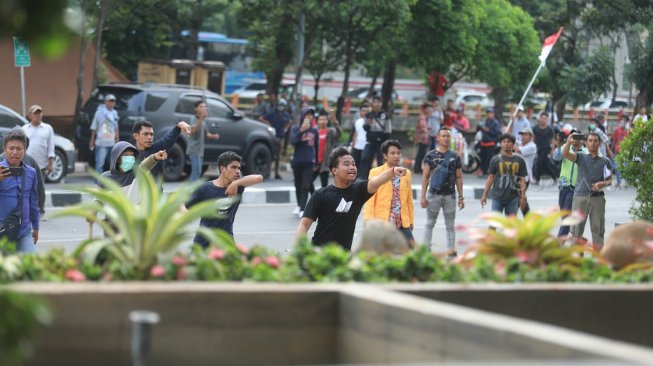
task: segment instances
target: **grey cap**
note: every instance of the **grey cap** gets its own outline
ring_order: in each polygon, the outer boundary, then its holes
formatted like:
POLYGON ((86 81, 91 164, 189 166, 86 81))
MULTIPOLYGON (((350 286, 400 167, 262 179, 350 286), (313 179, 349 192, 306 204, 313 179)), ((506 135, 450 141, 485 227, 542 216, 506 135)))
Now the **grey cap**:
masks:
POLYGON ((521 134, 529 134, 533 135, 533 130, 529 127, 527 127, 523 129, 518 133, 521 134))

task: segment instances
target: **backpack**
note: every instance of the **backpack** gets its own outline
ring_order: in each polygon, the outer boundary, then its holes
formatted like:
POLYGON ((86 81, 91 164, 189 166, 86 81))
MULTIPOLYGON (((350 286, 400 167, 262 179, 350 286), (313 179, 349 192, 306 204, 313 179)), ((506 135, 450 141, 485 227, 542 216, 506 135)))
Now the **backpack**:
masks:
POLYGON ((453 153, 450 149, 445 155, 442 162, 431 176, 430 179, 429 188, 430 192, 434 192, 438 189, 445 183, 449 176, 449 171, 448 167, 450 162, 451 157, 453 153))

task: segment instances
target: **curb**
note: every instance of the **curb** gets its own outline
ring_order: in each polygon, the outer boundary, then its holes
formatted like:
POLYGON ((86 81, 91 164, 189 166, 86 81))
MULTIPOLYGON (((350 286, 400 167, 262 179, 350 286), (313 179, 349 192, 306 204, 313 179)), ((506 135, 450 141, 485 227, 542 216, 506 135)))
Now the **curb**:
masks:
MULTIPOLYGON (((249 188, 244 192, 242 199, 242 204, 296 204, 295 189, 293 186, 285 186, 281 187, 257 188, 253 187, 249 188)), ((46 191, 46 198, 45 207, 64 207, 90 201, 92 196, 73 191, 46 191)), ((476 199, 480 199, 483 191, 482 187, 464 186, 463 191, 464 196, 476 199)), ((421 191, 421 185, 415 184, 412 185, 413 197, 417 200, 421 191)))

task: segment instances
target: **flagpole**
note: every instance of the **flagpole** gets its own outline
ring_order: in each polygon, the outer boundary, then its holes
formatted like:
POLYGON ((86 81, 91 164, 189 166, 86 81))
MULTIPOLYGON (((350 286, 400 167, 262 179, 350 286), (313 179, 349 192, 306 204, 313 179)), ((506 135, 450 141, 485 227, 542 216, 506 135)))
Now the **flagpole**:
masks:
MULTIPOLYGON (((517 107, 521 106, 525 99, 528 93, 539 73, 546 63, 542 62, 541 62, 538 68, 532 78, 526 89, 517 106, 517 107)), ((512 121, 515 117, 518 110, 518 108, 515 108, 515 112, 514 110, 511 120, 512 121)))

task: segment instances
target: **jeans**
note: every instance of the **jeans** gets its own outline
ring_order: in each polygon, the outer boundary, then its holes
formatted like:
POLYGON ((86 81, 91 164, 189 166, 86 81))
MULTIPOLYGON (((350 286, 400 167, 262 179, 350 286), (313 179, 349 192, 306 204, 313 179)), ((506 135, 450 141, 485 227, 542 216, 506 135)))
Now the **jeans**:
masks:
POLYGON ((410 227, 406 228, 402 228, 404 227, 398 229, 398 230, 406 239, 409 243, 409 247, 413 247, 414 241, 414 239, 411 228, 410 227))
POLYGON ((369 171, 372 166, 372 161, 376 155, 377 165, 380 166, 384 164, 383 156, 380 150, 380 144, 373 143, 367 143, 363 151, 361 161, 360 168, 358 176, 359 179, 368 179, 369 171))
POLYGON ((587 220, 589 217, 593 243, 602 248, 604 242, 605 226, 605 197, 602 195, 598 196, 574 196, 573 199, 572 210, 579 210, 587 216, 579 224, 572 227, 571 229, 571 233, 574 237, 579 238, 583 235, 587 220))
MULTIPOLYGON (((98 174, 102 174, 104 170, 104 164, 112 149, 112 147, 95 146, 95 169, 98 174)), ((108 168, 111 169, 111 167, 108 168)))
POLYGON ((508 200, 504 200, 492 199, 492 210, 497 211, 503 213, 507 216, 513 215, 517 215, 519 208, 519 197, 515 197, 508 200))
POLYGON ((618 165, 615 159, 616 159, 616 154, 613 160, 611 160, 611 161, 614 172, 614 174, 616 178, 616 186, 619 187, 621 183, 622 177, 621 179, 621 175, 618 169, 618 165))
POLYGON ((432 232, 438 217, 440 209, 443 209, 444 214, 448 249, 455 249, 455 232, 454 228, 456 211, 456 202, 455 195, 441 195, 430 192, 427 193, 427 215, 426 226, 424 234, 424 244, 430 248, 431 246, 432 232))
POLYGON ((200 179, 201 175, 202 168, 203 162, 203 156, 198 154, 192 154, 194 155, 190 155, 191 167, 191 172, 189 178, 189 182, 194 182, 200 179))
POLYGON ((31 230, 24 235, 18 238, 16 245, 16 248, 18 252, 24 253, 28 253, 35 252, 35 245, 33 241, 32 234, 31 230))
MULTIPOLYGON (((572 211, 572 205, 574 194, 574 187, 567 186, 560 188, 559 197, 559 206, 560 210, 567 210, 572 211)), ((565 236, 569 234, 570 230, 570 226, 561 226, 558 233, 558 237, 565 236)))
POLYGON ((313 164, 308 165, 292 166, 294 178, 295 191, 297 203, 300 208, 300 211, 304 211, 308 198, 309 191, 312 184, 313 170, 313 164))

